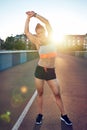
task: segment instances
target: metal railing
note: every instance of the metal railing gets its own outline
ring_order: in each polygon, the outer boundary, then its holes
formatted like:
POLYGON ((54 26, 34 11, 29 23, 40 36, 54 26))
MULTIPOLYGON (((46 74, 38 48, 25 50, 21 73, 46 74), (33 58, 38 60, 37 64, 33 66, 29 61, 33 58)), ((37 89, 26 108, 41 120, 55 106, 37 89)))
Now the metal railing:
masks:
POLYGON ((22 50, 18 51, 0 51, 0 71, 7 69, 16 65, 24 63, 34 59, 38 58, 38 55, 37 50, 22 50))
POLYGON ((86 58, 87 58, 87 51, 75 51, 75 56, 86 58))

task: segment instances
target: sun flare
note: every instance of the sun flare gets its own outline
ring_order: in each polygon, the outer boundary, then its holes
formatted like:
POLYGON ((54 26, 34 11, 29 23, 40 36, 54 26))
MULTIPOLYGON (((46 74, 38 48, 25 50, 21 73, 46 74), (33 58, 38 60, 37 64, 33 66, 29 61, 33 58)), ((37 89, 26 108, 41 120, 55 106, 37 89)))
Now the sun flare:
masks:
POLYGON ((64 34, 58 34, 58 32, 55 32, 52 37, 52 38, 55 43, 56 44, 61 45, 61 43, 63 43, 64 38, 64 34))

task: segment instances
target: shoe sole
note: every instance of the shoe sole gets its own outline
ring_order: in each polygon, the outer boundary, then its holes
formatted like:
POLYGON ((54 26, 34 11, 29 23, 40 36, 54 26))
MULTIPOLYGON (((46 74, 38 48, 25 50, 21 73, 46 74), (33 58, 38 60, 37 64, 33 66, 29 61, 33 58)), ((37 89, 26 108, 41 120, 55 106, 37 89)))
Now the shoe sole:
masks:
POLYGON ((42 123, 41 121, 40 123, 36 122, 35 124, 37 125, 41 125, 42 123))
POLYGON ((72 125, 72 123, 68 124, 70 123, 68 123, 61 117, 60 119, 65 122, 66 125, 72 125))

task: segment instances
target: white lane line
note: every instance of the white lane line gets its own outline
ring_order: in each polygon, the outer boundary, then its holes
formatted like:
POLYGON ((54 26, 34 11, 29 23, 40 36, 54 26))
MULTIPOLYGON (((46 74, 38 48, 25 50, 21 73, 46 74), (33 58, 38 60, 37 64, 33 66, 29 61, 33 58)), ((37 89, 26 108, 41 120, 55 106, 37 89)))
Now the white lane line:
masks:
POLYGON ((17 121, 13 127, 12 130, 18 130, 18 129, 20 126, 23 120, 31 106, 33 102, 37 95, 37 91, 35 91, 33 95, 24 109, 17 121))

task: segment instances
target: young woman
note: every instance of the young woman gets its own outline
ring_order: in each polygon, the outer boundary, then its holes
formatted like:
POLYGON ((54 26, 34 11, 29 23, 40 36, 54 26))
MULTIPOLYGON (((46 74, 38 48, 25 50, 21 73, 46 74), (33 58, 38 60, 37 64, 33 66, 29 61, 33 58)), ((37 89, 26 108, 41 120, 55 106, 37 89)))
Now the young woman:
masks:
POLYGON ((56 51, 56 47, 54 47, 54 46, 51 39, 52 29, 50 24, 48 20, 42 16, 38 14, 33 11, 28 11, 27 13, 26 11, 27 17, 25 24, 25 29, 24 31, 28 39, 34 44, 35 44, 38 50, 40 58, 39 57, 39 61, 35 71, 35 79, 36 87, 38 94, 38 110, 38 114, 36 118, 36 124, 40 124, 42 123, 43 115, 42 107, 43 105, 43 91, 44 81, 46 81, 51 89, 53 93, 56 100, 56 104, 57 104, 59 108, 61 113, 61 117, 60 119, 64 121, 67 125, 72 125, 72 123, 69 119, 65 112, 59 88, 59 84, 58 84, 55 72, 55 59, 57 55, 56 51), (32 17, 34 17, 38 19, 43 23, 44 23, 45 27, 38 23, 36 26, 35 31, 36 31, 36 35, 31 33, 29 29, 29 24, 32 17), (47 31, 47 36, 46 34, 47 31), (46 31, 45 29, 46 27, 46 31))

